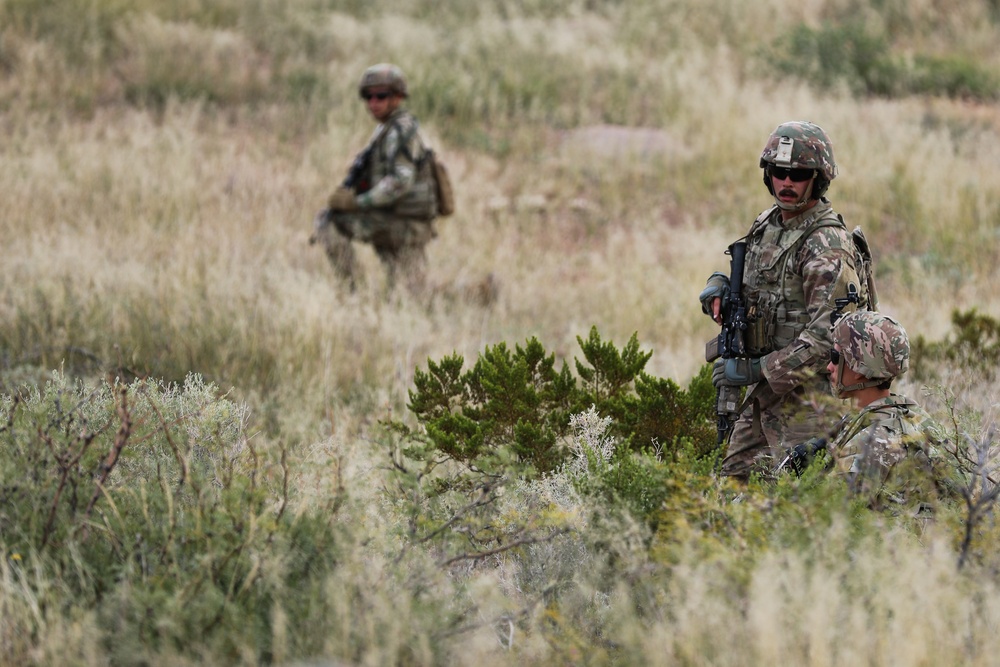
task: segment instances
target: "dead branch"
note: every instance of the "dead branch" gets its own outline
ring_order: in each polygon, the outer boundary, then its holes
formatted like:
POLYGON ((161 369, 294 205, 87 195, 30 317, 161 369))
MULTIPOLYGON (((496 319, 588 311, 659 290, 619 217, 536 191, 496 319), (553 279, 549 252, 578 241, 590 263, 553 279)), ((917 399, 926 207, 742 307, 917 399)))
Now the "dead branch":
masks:
MULTIPOLYGON (((128 441, 132 427, 132 422, 127 400, 127 388, 123 386, 120 390, 120 399, 117 411, 120 421, 120 425, 115 437, 113 445, 107 457, 101 464, 99 476, 95 483, 95 490, 84 513, 84 520, 88 519, 97 501, 101 495, 108 477, 117 463, 121 453, 128 441)), ((82 537, 85 541, 89 531, 84 527, 82 537)))
POLYGON ((526 545, 545 543, 571 532, 571 528, 560 528, 545 536, 532 538, 526 538, 509 543, 490 550, 474 553, 460 554, 438 564, 441 567, 446 567, 456 562, 467 560, 472 560, 477 561, 526 545))

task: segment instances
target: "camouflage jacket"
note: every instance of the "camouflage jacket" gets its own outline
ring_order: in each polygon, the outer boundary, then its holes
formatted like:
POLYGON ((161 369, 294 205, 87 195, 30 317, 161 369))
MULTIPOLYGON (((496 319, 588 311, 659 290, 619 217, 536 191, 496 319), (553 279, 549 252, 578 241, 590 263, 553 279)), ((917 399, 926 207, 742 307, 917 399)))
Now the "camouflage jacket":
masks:
POLYGON ((786 394, 805 382, 825 373, 831 346, 831 315, 836 307, 835 300, 846 296, 849 284, 858 285, 853 239, 827 199, 823 199, 814 206, 793 219, 784 222, 776 205, 759 216, 746 237, 748 245, 744 282, 750 326, 747 332, 747 344, 750 354, 764 356, 763 375, 771 389, 778 395, 786 394))
MULTIPOLYGON (((921 486, 926 487, 920 495, 926 498, 935 480, 932 468, 941 463, 943 452, 941 446, 945 441, 943 432, 926 411, 914 402, 901 395, 891 394, 885 398, 877 400, 866 406, 857 414, 849 418, 828 445, 836 473, 845 476, 857 490, 865 490, 872 496, 884 492, 892 474, 906 458, 920 473, 909 480, 897 479, 894 486, 921 486)), ((901 488, 894 491, 900 494, 901 488)))
POLYGON ((370 155, 362 182, 367 187, 360 187, 357 199, 358 206, 363 209, 377 208, 389 210, 393 213, 405 217, 432 218, 436 209, 436 195, 428 161, 425 157, 426 148, 416 118, 403 108, 397 108, 387 119, 376 128, 369 143, 370 155))

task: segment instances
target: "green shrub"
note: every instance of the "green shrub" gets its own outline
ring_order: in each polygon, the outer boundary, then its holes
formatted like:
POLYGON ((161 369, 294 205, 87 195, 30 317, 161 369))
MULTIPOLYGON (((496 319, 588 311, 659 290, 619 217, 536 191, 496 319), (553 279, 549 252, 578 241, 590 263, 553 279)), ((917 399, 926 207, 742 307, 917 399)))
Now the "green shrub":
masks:
POLYGON ((967 311, 954 310, 951 317, 953 331, 942 340, 930 342, 919 334, 912 343, 911 364, 915 377, 922 380, 936 378, 943 367, 992 381, 1000 364, 1000 321, 973 308, 967 311))
POLYGON ((714 395, 707 366, 693 379, 687 392, 670 380, 654 378, 642 371, 652 353, 640 351, 636 335, 619 351, 612 342, 604 342, 594 326, 586 340, 578 338, 585 360, 574 360, 580 383, 571 375, 565 363, 556 371, 554 355, 547 355, 537 338, 511 351, 504 343, 486 348, 471 370, 463 373, 464 359, 457 354, 436 362, 428 360, 428 371, 416 369, 408 407, 425 428, 428 441, 439 453, 483 471, 497 471, 494 458, 504 451, 503 461, 510 457, 532 468, 535 474, 552 471, 569 458, 565 440, 570 431, 569 416, 594 406, 599 413, 614 419, 612 433, 634 451, 643 451, 655 445, 667 454, 684 442, 691 442, 701 454, 708 454, 714 445, 714 395))
POLYGON ((869 27, 864 21, 850 19, 842 23, 833 23, 816 29, 801 23, 779 38, 774 46, 764 49, 764 59, 768 68, 777 67, 777 72, 793 74, 822 90, 844 84, 853 94, 892 97, 920 94, 991 101, 1000 96, 1000 79, 987 69, 969 59, 958 56, 944 57, 921 55, 909 61, 895 54, 886 33, 869 27))
MULTIPOLYGON (((52 609, 87 609, 102 619, 104 650, 118 662, 132 664, 158 652, 196 655, 207 646, 222 655, 248 651, 265 659, 272 651, 271 613, 280 608, 287 617, 302 619, 317 602, 317 585, 333 564, 337 547, 330 521, 332 506, 295 514, 290 508, 289 469, 284 456, 256 450, 248 436, 246 409, 218 395, 216 388, 191 375, 183 386, 167 386, 149 380, 96 386, 72 385, 59 375, 42 389, 3 398, 0 432, 0 554, 11 563, 21 563, 14 577, 44 582, 38 593, 52 609)), ((305 633, 297 641, 316 642, 305 633)))
POLYGON ((662 458, 660 449, 654 446, 638 452, 623 446, 610 434, 613 421, 610 417, 602 419, 592 406, 588 411, 573 416, 571 422, 576 433, 573 449, 577 460, 564 468, 575 489, 596 506, 614 511, 625 510, 629 516, 655 527, 659 513, 672 488, 668 481, 675 473, 674 464, 706 474, 710 466, 700 465, 698 457, 690 456, 691 450, 674 449, 674 458, 668 461, 662 458))
POLYGON ((890 45, 884 36, 869 30, 863 22, 814 28, 801 24, 779 38, 774 49, 765 56, 769 66, 777 65, 777 71, 783 74, 791 73, 819 88, 829 88, 844 84, 855 94, 891 96, 897 94, 901 73, 890 52, 890 45))
POLYGON ((919 56, 914 59, 912 70, 909 74, 909 92, 919 94, 941 95, 953 98, 987 101, 996 100, 1000 94, 1000 78, 977 63, 966 58, 958 56, 947 57, 919 56))
POLYGON ((485 349, 471 370, 463 372, 463 358, 455 354, 416 370, 408 406, 423 428, 414 430, 398 421, 385 424, 394 444, 392 502, 403 514, 402 531, 409 544, 431 544, 443 563, 477 561, 500 552, 523 555, 526 545, 546 544, 550 550, 576 523, 582 502, 595 522, 635 521, 654 527, 676 464, 709 474, 715 447, 714 413, 715 397, 707 365, 686 392, 670 380, 657 379, 642 371, 652 353, 641 351, 635 334, 622 349, 602 340, 595 326, 586 339, 578 337, 584 360, 574 360, 578 377, 571 375, 565 362, 560 369, 536 338, 511 351, 504 342, 485 349))

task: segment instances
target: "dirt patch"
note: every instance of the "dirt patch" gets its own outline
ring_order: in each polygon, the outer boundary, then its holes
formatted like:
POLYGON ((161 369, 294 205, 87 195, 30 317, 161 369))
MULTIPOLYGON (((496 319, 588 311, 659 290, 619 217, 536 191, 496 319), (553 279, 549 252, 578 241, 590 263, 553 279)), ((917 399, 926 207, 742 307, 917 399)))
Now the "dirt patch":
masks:
POLYGON ((560 149, 567 152, 584 152, 606 158, 625 157, 651 157, 663 155, 671 155, 681 158, 688 156, 692 151, 683 141, 666 130, 657 128, 608 125, 595 125, 568 130, 560 133, 559 140, 560 149))

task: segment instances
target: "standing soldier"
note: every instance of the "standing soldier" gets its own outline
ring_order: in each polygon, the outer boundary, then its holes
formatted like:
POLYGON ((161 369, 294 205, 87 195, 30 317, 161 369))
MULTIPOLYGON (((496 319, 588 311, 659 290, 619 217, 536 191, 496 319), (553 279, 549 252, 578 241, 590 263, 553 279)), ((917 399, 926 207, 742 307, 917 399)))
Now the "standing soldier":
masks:
MULTIPOLYGON (((830 393, 826 367, 831 347, 831 315, 849 301, 867 308, 868 290, 857 274, 854 239, 825 195, 837 172, 831 141, 821 127, 810 122, 794 121, 779 125, 768 138, 760 158, 764 184, 776 203, 757 218, 745 238, 746 250, 742 292, 746 308, 745 357, 717 359, 713 371, 713 383, 717 386, 748 388, 731 431, 722 468, 723 474, 745 481, 752 472, 771 472, 784 452, 819 432, 827 432, 815 405, 830 393)), ((723 304, 730 294, 729 278, 723 273, 713 273, 699 297, 704 311, 718 323, 723 324, 723 304)))
POLYGON ((329 197, 326 208, 317 215, 310 243, 321 243, 334 270, 354 289, 358 271, 352 240, 370 243, 386 268, 389 286, 393 286, 401 273, 408 287, 417 294, 424 290, 427 263, 425 247, 436 235, 433 222, 438 210, 436 191, 428 151, 419 131, 417 119, 402 106, 408 94, 406 80, 400 68, 391 64, 377 64, 364 71, 359 84, 360 97, 378 124, 367 146, 357 157, 342 185, 329 197))

